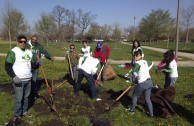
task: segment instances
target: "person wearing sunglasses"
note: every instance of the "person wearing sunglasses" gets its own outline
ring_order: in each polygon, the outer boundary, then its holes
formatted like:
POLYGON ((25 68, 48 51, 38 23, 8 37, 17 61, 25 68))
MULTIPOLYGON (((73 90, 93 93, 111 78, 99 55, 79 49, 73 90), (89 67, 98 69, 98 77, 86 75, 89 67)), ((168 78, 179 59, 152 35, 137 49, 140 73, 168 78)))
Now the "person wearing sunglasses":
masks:
POLYGON ((75 51, 75 46, 76 45, 72 44, 69 46, 69 50, 70 51, 66 52, 66 58, 69 64, 69 71, 71 78, 73 82, 73 84, 74 86, 77 78, 77 68, 79 57, 78 53, 75 51))
POLYGON ((137 82, 137 84, 134 89, 132 97, 132 102, 130 108, 126 109, 128 111, 132 114, 134 114, 134 112, 137 102, 138 97, 142 94, 144 94, 144 96, 149 112, 147 114, 151 117, 153 117, 153 106, 150 98, 151 96, 151 90, 153 86, 153 85, 149 71, 152 67, 154 63, 151 61, 147 61, 142 59, 142 53, 141 49, 138 49, 138 50, 134 52, 134 57, 135 63, 133 68, 132 69, 133 75, 134 75, 137 82))
POLYGON ((31 115, 27 112, 28 106, 28 99, 31 89, 31 79, 32 75, 31 70, 32 67, 35 67, 35 62, 33 65, 32 62, 32 52, 29 50, 25 48, 27 40, 26 36, 22 35, 19 35, 17 38, 17 46, 10 50, 7 54, 5 62, 5 70, 10 77, 11 77, 13 81, 14 95, 14 116, 13 121, 16 125, 17 124, 21 122, 21 119, 19 119, 23 116, 29 116, 31 115))
POLYGON ((30 41, 26 44, 26 48, 31 50, 31 51, 33 55, 33 62, 34 60, 37 64, 38 63, 37 67, 32 69, 32 76, 31 80, 32 80, 31 88, 30 101, 32 105, 35 101, 36 100, 34 99, 39 97, 38 93, 39 85, 36 84, 38 83, 36 83, 38 75, 39 67, 42 63, 42 61, 41 57, 44 56, 46 59, 54 61, 52 60, 54 60, 54 56, 53 58, 48 51, 38 42, 38 37, 36 35, 32 35, 30 41), (41 59, 39 60, 38 61, 38 56, 41 59))

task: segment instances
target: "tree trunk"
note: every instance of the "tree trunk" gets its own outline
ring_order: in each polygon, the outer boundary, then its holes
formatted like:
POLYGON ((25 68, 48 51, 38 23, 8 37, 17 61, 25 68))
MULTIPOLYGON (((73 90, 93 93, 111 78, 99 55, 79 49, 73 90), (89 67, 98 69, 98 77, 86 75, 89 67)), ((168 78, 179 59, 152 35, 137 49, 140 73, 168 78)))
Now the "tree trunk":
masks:
POLYGON ((169 34, 168 32, 167 39, 167 49, 169 46, 169 34))
POLYGON ((151 45, 151 37, 150 40, 149 45, 151 45))
POLYGON ((10 45, 10 50, 12 48, 11 41, 11 36, 10 27, 9 25, 8 32, 8 37, 10 45))
POLYGON ((186 49, 186 45, 188 42, 189 32, 188 23, 187 25, 187 29, 186 40, 184 45, 184 49, 186 49))

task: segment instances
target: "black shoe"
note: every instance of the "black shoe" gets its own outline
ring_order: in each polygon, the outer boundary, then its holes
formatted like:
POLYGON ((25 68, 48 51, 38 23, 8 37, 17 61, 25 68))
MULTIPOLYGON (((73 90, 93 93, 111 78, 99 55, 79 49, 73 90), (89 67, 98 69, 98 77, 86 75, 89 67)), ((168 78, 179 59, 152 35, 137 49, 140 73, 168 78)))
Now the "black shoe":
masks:
POLYGON ((42 97, 38 94, 36 94, 35 97, 35 99, 42 97))
POLYGON ((22 120, 20 119, 22 118, 16 117, 13 118, 13 122, 16 126, 17 125, 21 124, 22 120))
POLYGON ((146 112, 147 115, 152 118, 154 117, 152 113, 151 115, 149 112, 146 112))
POLYGON ((76 97, 80 95, 78 93, 74 93, 74 97, 76 97))

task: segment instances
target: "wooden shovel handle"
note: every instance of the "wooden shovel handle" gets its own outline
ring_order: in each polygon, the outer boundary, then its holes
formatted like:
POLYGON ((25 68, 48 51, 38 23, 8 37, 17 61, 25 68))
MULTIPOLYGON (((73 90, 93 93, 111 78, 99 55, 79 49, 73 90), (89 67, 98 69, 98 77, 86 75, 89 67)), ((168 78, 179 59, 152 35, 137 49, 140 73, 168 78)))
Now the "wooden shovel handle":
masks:
POLYGON ((130 85, 118 98, 115 100, 117 101, 130 89, 131 89, 132 86, 130 85))
MULTIPOLYGON (((46 83, 47 88, 50 96, 52 96, 52 91, 49 85, 45 74, 44 69, 42 65, 40 65, 41 71, 44 77, 44 79, 46 83)), ((37 57, 38 61, 40 61, 40 57, 38 55, 37 57)))
POLYGON ((74 80, 74 75, 73 77, 72 69, 71 62, 69 54, 68 53, 68 58, 70 70, 72 79, 74 80))

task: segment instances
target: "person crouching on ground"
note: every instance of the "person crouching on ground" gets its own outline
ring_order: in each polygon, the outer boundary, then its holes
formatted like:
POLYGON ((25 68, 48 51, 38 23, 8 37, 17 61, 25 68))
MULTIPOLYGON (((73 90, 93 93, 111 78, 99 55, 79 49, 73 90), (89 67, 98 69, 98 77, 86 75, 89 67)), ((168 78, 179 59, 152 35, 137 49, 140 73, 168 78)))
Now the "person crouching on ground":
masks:
POLYGON ((137 84, 133 92, 132 98, 132 102, 130 108, 128 109, 127 110, 133 114, 137 103, 137 98, 143 93, 144 93, 144 97, 148 107, 149 113, 148 113, 150 117, 153 117, 153 108, 152 103, 150 99, 151 93, 151 89, 153 86, 153 84, 150 76, 149 71, 153 65, 153 62, 144 60, 142 60, 142 51, 140 50, 138 50, 134 52, 134 56, 135 62, 136 60, 133 70, 132 68, 133 76, 134 74, 136 81, 137 79, 137 84))
POLYGON ((102 99, 98 98, 97 97, 97 91, 94 78, 93 77, 94 74, 96 74, 96 72, 100 66, 99 60, 96 58, 92 57, 88 56, 90 57, 87 57, 83 63, 83 65, 82 63, 78 72, 78 79, 76 83, 74 96, 77 96, 79 92, 81 84, 82 81, 84 77, 85 77, 88 83, 91 90, 92 95, 92 99, 96 99, 94 100, 99 101, 102 99))
POLYGON ((107 45, 103 45, 103 42, 102 41, 98 41, 97 44, 97 45, 94 51, 94 57, 99 58, 100 59, 101 69, 103 67, 101 74, 101 80, 100 84, 103 84, 105 80, 106 75, 105 71, 107 67, 108 66, 107 61, 110 55, 110 49, 107 45))
POLYGON ((5 69, 8 75, 13 79, 14 95, 14 116, 13 121, 16 125, 20 123, 21 121, 20 117, 21 118, 23 116, 27 116, 29 117, 31 115, 27 112, 28 106, 28 98, 30 94, 31 90, 31 79, 32 75, 31 70, 32 66, 35 66, 32 63, 32 55, 33 55, 31 51, 25 48, 27 40, 27 38, 23 35, 19 35, 17 38, 17 47, 15 47, 10 51, 7 54, 5 62, 5 69))

